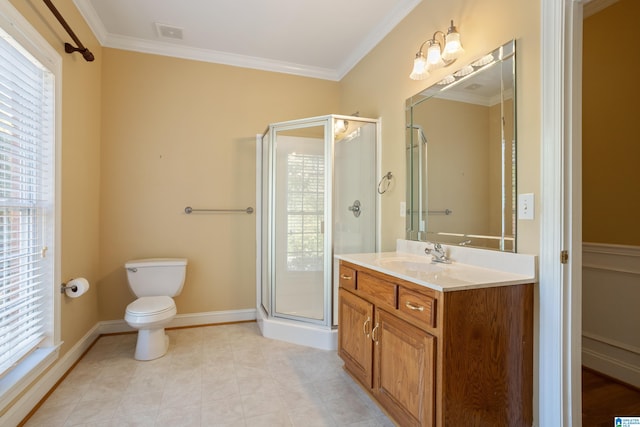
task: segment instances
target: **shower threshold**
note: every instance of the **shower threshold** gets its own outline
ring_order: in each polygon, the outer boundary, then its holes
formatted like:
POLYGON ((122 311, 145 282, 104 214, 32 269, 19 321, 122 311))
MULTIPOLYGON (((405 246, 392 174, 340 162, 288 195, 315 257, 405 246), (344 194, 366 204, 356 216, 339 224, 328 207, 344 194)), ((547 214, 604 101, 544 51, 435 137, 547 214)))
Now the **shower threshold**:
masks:
POLYGON ((269 318, 260 307, 257 311, 257 322, 263 337, 324 350, 329 350, 333 351, 337 350, 337 328, 311 324, 305 322, 288 319, 274 318, 269 318))

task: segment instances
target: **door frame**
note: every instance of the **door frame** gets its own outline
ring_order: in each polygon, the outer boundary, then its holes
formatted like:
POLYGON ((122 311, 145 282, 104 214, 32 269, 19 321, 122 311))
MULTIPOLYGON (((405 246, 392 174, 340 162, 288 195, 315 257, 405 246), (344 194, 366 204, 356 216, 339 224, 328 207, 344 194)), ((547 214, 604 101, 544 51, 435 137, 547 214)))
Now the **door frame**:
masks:
POLYGON ((539 414, 538 425, 581 426, 581 377, 582 291, 581 287, 582 261, 582 155, 581 150, 582 104, 582 25, 584 4, 590 0, 541 0, 541 204, 540 277, 538 396, 539 414), (569 254, 566 263, 561 263, 561 253, 566 250, 569 254))

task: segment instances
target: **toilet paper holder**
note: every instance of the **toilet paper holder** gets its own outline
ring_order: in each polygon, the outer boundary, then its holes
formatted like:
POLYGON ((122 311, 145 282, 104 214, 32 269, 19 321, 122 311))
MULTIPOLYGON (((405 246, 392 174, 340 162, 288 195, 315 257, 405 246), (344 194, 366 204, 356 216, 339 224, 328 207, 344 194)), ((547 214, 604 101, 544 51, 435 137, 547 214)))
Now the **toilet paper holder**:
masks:
POLYGON ((61 286, 61 293, 66 293, 64 292, 68 289, 70 289, 74 292, 76 292, 78 289, 77 285, 67 286, 67 283, 68 283, 75 279, 71 279, 70 281, 66 283, 62 283, 61 286))

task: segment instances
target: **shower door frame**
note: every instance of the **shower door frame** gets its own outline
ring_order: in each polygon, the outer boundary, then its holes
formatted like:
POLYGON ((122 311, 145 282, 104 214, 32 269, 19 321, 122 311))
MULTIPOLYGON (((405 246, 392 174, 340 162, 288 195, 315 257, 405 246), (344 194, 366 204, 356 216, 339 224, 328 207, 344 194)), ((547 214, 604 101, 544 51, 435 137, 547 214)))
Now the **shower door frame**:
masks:
MULTIPOLYGON (((339 115, 327 115, 270 124, 263 135, 257 135, 256 165, 261 169, 256 172, 256 197, 259 215, 256 219, 257 249, 256 260, 257 269, 256 278, 258 282, 256 299, 258 309, 265 311, 268 317, 288 319, 330 328, 334 328, 337 324, 335 301, 337 294, 334 283, 334 257, 333 238, 334 200, 335 124, 336 120, 350 120, 376 124, 376 137, 374 150, 375 164, 375 177, 380 178, 380 154, 381 126, 380 119, 373 119, 339 115), (268 200, 274 200, 275 160, 274 142, 278 131, 285 131, 311 127, 324 126, 324 154, 325 172, 324 212, 323 216, 325 223, 323 241, 323 246, 325 253, 323 261, 323 319, 319 320, 305 317, 276 312, 276 294, 274 285, 275 239, 272 232, 275 228, 274 202, 264 206, 263 199, 265 188, 269 191, 268 200), (262 295, 264 275, 267 279, 269 290, 269 307, 265 307, 262 295), (262 253, 263 240, 266 236, 269 250, 267 254, 262 253), (269 134, 271 140, 266 153, 263 138, 269 134), (267 216, 268 230, 262 230, 263 215, 267 216), (267 162, 268 176, 264 170, 264 155, 268 156, 267 162), (266 276, 262 273, 266 267, 266 276)), ((376 237, 375 250, 379 251, 381 238, 380 197, 375 197, 376 218, 375 223, 376 237)))
MULTIPOLYGON (((267 315, 275 318, 288 319, 318 325, 329 325, 331 321, 331 283, 332 271, 331 262, 333 257, 331 248, 332 236, 332 228, 325 225, 323 238, 323 276, 322 280, 323 292, 323 317, 319 319, 278 312, 276 304, 277 300, 277 276, 274 281, 276 257, 276 239, 274 235, 276 229, 275 202, 264 208, 268 210, 268 242, 269 248, 267 272, 270 290, 270 310, 267 315)), ((323 161, 325 165, 323 209, 323 217, 325 224, 331 224, 333 216, 331 206, 332 188, 333 154, 332 139, 328 141, 329 132, 333 132, 333 124, 328 122, 327 117, 314 117, 303 119, 271 124, 268 129, 272 139, 268 154, 268 182, 269 200, 275 200, 276 189, 274 184, 277 164, 276 156, 277 146, 277 133, 293 130, 316 127, 322 127, 324 132, 323 139, 323 161)))

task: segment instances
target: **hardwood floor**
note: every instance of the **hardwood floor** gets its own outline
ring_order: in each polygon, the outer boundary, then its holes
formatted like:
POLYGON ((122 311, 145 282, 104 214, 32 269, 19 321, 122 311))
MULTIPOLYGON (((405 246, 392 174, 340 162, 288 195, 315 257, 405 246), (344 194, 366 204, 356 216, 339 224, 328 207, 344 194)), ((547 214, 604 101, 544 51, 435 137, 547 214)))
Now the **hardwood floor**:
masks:
POLYGON ((614 416, 640 416, 640 390, 634 388, 623 384, 590 369, 582 368, 582 399, 583 427, 614 427, 614 416))

